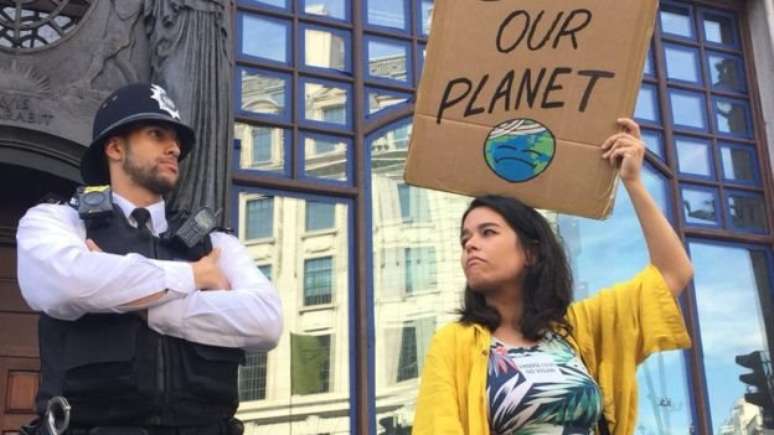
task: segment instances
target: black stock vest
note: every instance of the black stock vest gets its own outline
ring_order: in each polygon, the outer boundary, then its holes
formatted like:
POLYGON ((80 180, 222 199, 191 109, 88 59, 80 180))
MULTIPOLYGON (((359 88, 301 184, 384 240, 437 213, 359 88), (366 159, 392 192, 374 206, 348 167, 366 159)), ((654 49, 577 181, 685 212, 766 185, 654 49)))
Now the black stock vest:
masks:
MULTIPOLYGON (((180 426, 209 424, 233 416, 238 405, 237 370, 244 357, 243 350, 204 345, 157 333, 149 328, 146 321, 136 313, 120 314, 88 314, 74 321, 64 321, 41 315, 39 323, 39 333, 41 368, 41 383, 36 402, 39 414, 43 414, 47 400, 52 396, 63 395, 72 405, 72 425, 88 426, 105 425, 139 425, 180 426)), ((138 253, 151 259, 195 261, 210 252, 212 248, 209 236, 192 249, 130 226, 121 209, 114 205, 114 214, 100 225, 87 225, 87 235, 105 252, 119 254, 138 253)), ((182 224, 183 218, 169 218, 170 233, 182 224)))

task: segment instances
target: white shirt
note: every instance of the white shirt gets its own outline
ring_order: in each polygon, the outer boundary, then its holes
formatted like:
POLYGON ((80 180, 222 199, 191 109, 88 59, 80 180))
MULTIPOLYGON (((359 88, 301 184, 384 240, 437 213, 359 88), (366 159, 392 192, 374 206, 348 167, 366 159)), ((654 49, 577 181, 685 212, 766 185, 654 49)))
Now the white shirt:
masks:
MULTIPOLYGON (((168 289, 162 298, 144 307, 134 307, 130 309, 148 309, 148 326, 157 332, 198 343, 251 350, 268 350, 276 345, 282 331, 281 302, 276 290, 255 265, 247 251, 235 237, 221 232, 211 232, 212 247, 221 249, 218 265, 231 285, 231 290, 199 290, 195 288, 192 265, 188 262, 150 259, 138 254, 120 255, 90 251, 85 244, 86 229, 76 210, 67 205, 40 204, 28 210, 19 223, 17 235, 18 279, 22 294, 31 308, 62 320, 75 320, 88 313, 121 313, 131 310, 125 306, 129 303, 168 289)), ((149 225, 156 236, 166 230, 165 202, 161 201, 148 207, 151 217, 149 225)), ((128 216, 136 206, 113 192, 114 203, 128 216)), ((128 217, 130 224, 136 226, 134 219, 128 217)))

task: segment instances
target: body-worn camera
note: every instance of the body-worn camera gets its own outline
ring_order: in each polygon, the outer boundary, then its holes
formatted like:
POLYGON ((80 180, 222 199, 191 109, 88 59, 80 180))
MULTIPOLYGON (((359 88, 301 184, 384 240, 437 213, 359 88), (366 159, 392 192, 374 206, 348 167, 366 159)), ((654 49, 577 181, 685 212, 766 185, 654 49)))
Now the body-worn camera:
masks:
POLYGON ((216 227, 217 223, 217 214, 213 213, 208 207, 203 207, 188 217, 185 221, 174 233, 172 237, 178 240, 190 249, 196 245, 216 227))
POLYGON ((84 220, 89 220, 98 219, 110 216, 113 212, 112 193, 111 189, 109 185, 101 186, 82 186, 77 188, 75 197, 77 202, 77 207, 80 218, 84 220))

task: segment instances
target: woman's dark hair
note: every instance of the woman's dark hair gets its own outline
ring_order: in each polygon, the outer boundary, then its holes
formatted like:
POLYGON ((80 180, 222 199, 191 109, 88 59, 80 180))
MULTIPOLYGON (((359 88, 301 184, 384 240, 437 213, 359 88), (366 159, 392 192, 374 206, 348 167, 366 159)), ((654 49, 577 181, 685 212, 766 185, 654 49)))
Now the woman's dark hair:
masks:
MULTIPOLYGON (((521 332, 526 339, 536 341, 549 331, 554 331, 564 336, 571 332, 571 327, 565 318, 568 306, 572 300, 572 277, 565 251, 544 217, 534 209, 515 199, 493 195, 475 198, 462 216, 462 224, 473 209, 487 207, 500 215, 517 234, 520 243, 531 260, 531 264, 526 268, 522 294, 523 310, 519 326, 521 332)), ((462 323, 477 323, 493 331, 501 324, 501 317, 495 308, 486 304, 484 296, 467 285, 464 292, 464 305, 459 312, 462 323)))

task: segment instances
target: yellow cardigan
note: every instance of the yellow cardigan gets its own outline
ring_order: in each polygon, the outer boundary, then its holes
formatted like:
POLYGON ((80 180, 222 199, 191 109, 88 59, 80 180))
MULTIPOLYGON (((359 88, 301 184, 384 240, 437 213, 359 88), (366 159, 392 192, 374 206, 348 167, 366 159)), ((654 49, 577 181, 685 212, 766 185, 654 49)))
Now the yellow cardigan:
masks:
MULTIPOLYGON (((650 265, 629 281, 601 291, 590 298, 571 304, 566 317, 574 329, 568 341, 585 363, 591 375, 599 384, 603 398, 603 411, 613 435, 634 434, 637 410, 636 367, 653 352, 690 347, 690 338, 685 328, 679 307, 657 268, 650 265)), ((434 336, 424 364, 412 435, 443 435, 450 434, 489 435, 487 401, 485 396, 488 358, 491 336, 487 329, 478 325, 467 325, 456 322, 442 327, 434 336)))

